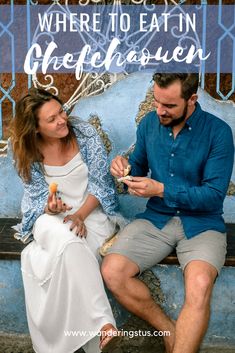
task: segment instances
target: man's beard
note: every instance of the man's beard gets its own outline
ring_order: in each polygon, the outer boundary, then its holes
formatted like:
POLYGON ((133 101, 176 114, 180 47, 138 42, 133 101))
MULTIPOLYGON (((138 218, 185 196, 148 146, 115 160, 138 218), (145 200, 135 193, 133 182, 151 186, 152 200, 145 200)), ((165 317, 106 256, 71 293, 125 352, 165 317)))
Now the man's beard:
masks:
POLYGON ((187 114, 188 109, 187 108, 187 103, 184 108, 184 110, 182 116, 176 119, 170 120, 172 121, 167 124, 164 124, 164 126, 169 127, 174 127, 181 124, 181 123, 185 121, 187 114))

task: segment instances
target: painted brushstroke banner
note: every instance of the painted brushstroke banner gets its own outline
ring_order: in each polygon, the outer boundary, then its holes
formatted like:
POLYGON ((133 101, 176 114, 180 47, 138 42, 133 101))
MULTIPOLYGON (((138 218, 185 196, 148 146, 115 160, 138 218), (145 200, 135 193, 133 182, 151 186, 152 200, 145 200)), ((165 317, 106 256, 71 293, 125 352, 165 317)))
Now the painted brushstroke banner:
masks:
POLYGON ((30 7, 30 11, 26 6, 15 6, 13 15, 11 6, 0 6, 0 22, 2 32, 0 50, 1 59, 0 64, 0 72, 9 72, 12 66, 12 43, 14 39, 15 61, 15 72, 24 72, 28 74, 62 72, 74 72, 78 80, 84 72, 93 72, 100 73, 104 72, 117 73, 124 72, 128 73, 144 70, 157 70, 163 72, 204 72, 208 73, 219 72, 230 73, 235 71, 235 5, 218 6, 214 5, 186 6, 135 5, 71 6, 54 4, 50 6, 39 5, 30 7))

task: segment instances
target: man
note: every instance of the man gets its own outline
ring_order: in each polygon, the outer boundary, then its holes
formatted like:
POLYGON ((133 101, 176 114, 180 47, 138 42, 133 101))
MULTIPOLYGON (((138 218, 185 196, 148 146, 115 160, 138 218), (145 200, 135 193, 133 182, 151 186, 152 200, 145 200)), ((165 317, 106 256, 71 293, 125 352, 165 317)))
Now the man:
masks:
POLYGON ((117 177, 122 177, 129 162, 131 166, 132 180, 125 180, 129 192, 135 196, 149 198, 145 212, 137 215, 135 220, 123 230, 103 261, 102 272, 107 285, 122 305, 132 312, 148 322, 158 330, 171 332, 170 337, 164 337, 166 353, 196 353, 207 330, 210 312, 210 301, 214 282, 224 263, 226 252, 226 241, 225 226, 222 216, 223 203, 231 176, 234 156, 233 138, 230 127, 220 119, 202 110, 197 100, 198 74, 162 74, 156 73, 153 77, 155 83, 153 88, 155 111, 147 114, 138 127, 135 148, 128 161, 121 156, 117 156, 111 163, 111 173, 117 177), (153 300, 147 287, 135 276, 163 260, 176 247, 178 259, 184 274, 185 290, 185 301, 176 323, 167 316, 153 300), (149 170, 152 177, 146 177, 149 170))

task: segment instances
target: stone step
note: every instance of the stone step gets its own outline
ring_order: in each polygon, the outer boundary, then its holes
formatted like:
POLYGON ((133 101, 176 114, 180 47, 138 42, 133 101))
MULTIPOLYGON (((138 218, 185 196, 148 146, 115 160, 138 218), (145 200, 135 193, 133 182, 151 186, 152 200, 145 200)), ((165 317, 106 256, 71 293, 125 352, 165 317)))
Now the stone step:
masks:
MULTIPOLYGON (((0 341, 1 353, 34 353, 31 342, 30 336, 28 335, 6 334, 0 333, 0 341)), ((157 343, 150 346, 150 345, 145 342, 139 342, 139 338, 135 338, 132 344, 131 339, 123 341, 122 347, 125 353, 163 353, 164 351, 163 345, 157 343)), ((205 346, 207 347, 202 347, 199 353, 235 353, 235 347, 221 346, 205 346)), ((83 349, 80 349, 74 353, 84 353, 83 349)), ((144 340, 147 341, 148 339, 144 340)))

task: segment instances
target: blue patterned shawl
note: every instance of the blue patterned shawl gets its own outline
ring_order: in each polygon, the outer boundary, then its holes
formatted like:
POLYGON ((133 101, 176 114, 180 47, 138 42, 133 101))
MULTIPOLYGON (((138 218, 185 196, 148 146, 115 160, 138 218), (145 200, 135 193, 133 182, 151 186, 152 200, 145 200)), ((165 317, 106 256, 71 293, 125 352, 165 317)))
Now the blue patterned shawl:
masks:
MULTIPOLYGON (((88 123, 77 118, 69 118, 76 136, 82 157, 88 168, 88 192, 96 197, 99 201, 105 213, 109 215, 114 215, 118 204, 118 200, 113 180, 109 172, 109 168, 107 159, 107 155, 101 139, 95 128, 88 123)), ((48 185, 45 179, 40 163, 34 163, 31 168, 31 181, 24 184, 24 193, 21 205, 22 215, 23 215, 22 222, 13 228, 18 232, 13 236, 24 243, 26 243, 32 240, 32 228, 37 218, 44 213, 44 209, 46 204, 49 192, 48 189, 48 185)))

